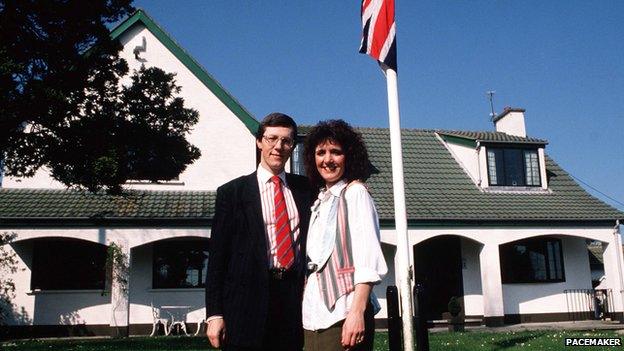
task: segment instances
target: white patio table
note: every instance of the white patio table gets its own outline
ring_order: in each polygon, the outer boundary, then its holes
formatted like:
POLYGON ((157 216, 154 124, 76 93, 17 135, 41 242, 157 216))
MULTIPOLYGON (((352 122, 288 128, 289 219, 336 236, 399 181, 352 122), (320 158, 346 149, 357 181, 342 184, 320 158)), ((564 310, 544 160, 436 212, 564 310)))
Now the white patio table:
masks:
POLYGON ((186 329, 186 317, 190 310, 191 306, 181 305, 164 305, 159 307, 166 312, 170 317, 170 323, 169 328, 166 332, 166 335, 170 335, 173 330, 178 325, 187 337, 189 335, 186 329))

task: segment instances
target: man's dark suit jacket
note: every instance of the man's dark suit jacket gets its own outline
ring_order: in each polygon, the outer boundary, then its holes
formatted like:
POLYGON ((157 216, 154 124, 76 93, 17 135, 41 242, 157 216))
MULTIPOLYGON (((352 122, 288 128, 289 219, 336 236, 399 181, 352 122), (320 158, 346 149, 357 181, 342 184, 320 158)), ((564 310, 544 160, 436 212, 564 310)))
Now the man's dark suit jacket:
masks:
MULTIPOLYGON (((269 259, 267 253, 268 247, 256 172, 228 182, 217 189, 214 218, 212 224, 208 268, 206 282, 206 307, 207 317, 220 314, 224 317, 226 329, 226 344, 248 347, 257 347, 261 346, 266 328, 269 298, 269 259)), ((294 296, 285 296, 283 299, 292 313, 292 320, 282 322, 292 324, 294 329, 302 333, 301 308, 305 267, 305 244, 310 215, 310 208, 312 196, 307 178, 298 175, 286 174, 286 181, 291 191, 298 210, 300 221, 300 250, 293 267, 298 273, 296 278, 292 280, 294 285, 294 296)))

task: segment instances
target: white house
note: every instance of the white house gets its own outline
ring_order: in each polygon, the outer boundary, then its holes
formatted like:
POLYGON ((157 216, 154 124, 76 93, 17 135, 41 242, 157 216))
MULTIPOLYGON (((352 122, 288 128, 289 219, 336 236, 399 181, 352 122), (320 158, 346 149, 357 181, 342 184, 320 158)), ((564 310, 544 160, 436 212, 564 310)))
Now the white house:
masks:
MULTIPOLYGON (((127 195, 115 196, 69 191, 49 177, 45 169, 28 179, 3 178, 0 190, 0 231, 16 233, 17 238, 8 248, 17 254, 20 270, 12 277, 17 284, 10 326, 0 327, 0 336, 8 337, 57 335, 150 334, 155 313, 177 308, 187 322, 198 322, 204 318, 204 281, 216 186, 256 168, 254 135, 258 122, 141 9, 111 32, 124 46, 122 55, 133 69, 153 65, 174 73, 187 105, 199 111, 200 120, 188 139, 201 149, 202 156, 173 182, 149 183, 138 180, 127 184, 127 195), (107 248, 113 244, 120 248, 127 262, 114 268, 114 272, 127 272, 127 284, 107 277, 105 266, 107 248), (228 148, 210 149, 213 141, 227 141, 228 148)), ((491 326, 519 322, 568 320, 577 317, 569 300, 588 293, 592 286, 586 239, 602 242, 605 278, 601 286, 610 289, 612 318, 624 318, 624 287, 621 240, 615 224, 624 214, 589 195, 544 152, 548 142, 526 136, 523 110, 507 108, 496 120, 496 131, 480 132, 424 130, 402 130, 409 240, 415 280, 424 286, 428 319, 440 319, 451 296, 461 297, 464 315, 491 326)), ((360 128, 368 147, 375 172, 368 183, 379 210, 382 231, 382 248, 389 263, 394 261, 395 242, 388 129, 360 128)), ((386 286, 395 284, 393 270, 374 292, 384 298, 386 286)), ((301 148, 297 148, 290 168, 299 173, 301 148)), ((384 309, 377 317, 382 324, 386 315, 384 309)))
MULTIPOLYGON (((425 309, 429 320, 440 319, 451 296, 462 296, 465 316, 493 326, 507 323, 561 321, 587 317, 591 313, 581 304, 592 305, 592 281, 586 241, 593 240, 602 242, 605 279, 601 287, 609 290, 609 307, 613 318, 622 319, 623 288, 621 240, 617 224, 623 214, 589 195, 545 153, 546 141, 525 136, 524 110, 507 108, 494 122, 496 131, 480 132, 425 130, 402 130, 409 241, 412 248, 415 281, 424 285, 427 298, 425 309)), ((388 229, 382 231, 383 242, 394 243, 392 196, 388 139, 388 131, 380 129, 361 129, 373 157, 373 164, 381 172, 373 176, 370 182, 372 195, 377 202, 382 222, 388 229)))

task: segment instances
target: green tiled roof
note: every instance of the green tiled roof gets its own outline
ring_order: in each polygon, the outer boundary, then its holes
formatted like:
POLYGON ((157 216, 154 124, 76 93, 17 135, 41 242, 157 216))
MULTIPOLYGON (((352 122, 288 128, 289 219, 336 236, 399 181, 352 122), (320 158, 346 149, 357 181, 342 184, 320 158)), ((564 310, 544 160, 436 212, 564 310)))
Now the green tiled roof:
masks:
POLYGON ((113 219, 118 220, 187 220, 208 219, 213 217, 215 193, 204 191, 131 191, 124 195, 93 194, 79 191, 43 189, 0 189, 0 225, 17 220, 44 220, 48 219, 74 221, 88 221, 113 219))
MULTIPOLYGON (((588 249, 590 265, 592 267, 601 268, 604 263, 604 256, 603 252, 604 248, 603 248, 602 244, 596 245, 590 244, 589 246, 588 244, 588 249)), ((624 245, 622 245, 622 251, 624 254, 624 245)))
POLYGON ((603 264, 604 263, 603 258, 603 249, 602 245, 588 245, 588 250, 589 256, 590 266, 598 266, 603 264))
MULTIPOLYGON (((624 214, 590 195, 551 159, 546 157, 549 191, 487 192, 475 185, 438 138, 434 130, 403 129, 402 133, 407 215, 411 225, 430 223, 516 223, 561 221, 566 222, 607 222, 624 218, 624 214)), ((69 225, 82 221, 109 220, 127 221, 145 220, 180 221, 208 221, 212 218, 215 193, 207 191, 133 191, 123 197, 64 190, 26 189, 0 189, 0 226, 21 221, 53 219, 69 225)), ((382 224, 390 225, 394 217, 389 130, 381 128, 359 128, 367 145, 372 163, 376 170, 368 182, 371 192, 377 205, 382 224)))
POLYGON ((521 137, 507 134, 502 132, 482 131, 449 131, 441 130, 437 133, 443 136, 450 136, 465 139, 487 143, 508 143, 531 144, 537 144, 544 145, 549 143, 545 140, 527 137, 521 137))
MULTIPOLYGON (((507 192, 501 193, 485 192, 475 185, 436 136, 436 131, 428 130, 403 129, 402 133, 407 217, 410 222, 469 221, 499 222, 518 221, 606 221, 624 218, 624 214, 587 193, 562 169, 548 156, 546 162, 549 192, 507 192)), ((373 175, 369 181, 370 190, 376 202, 381 220, 390 220, 394 218, 389 130, 384 128, 359 128, 367 145, 372 163, 379 173, 373 175)), ((493 133, 482 132, 484 136, 493 133)))

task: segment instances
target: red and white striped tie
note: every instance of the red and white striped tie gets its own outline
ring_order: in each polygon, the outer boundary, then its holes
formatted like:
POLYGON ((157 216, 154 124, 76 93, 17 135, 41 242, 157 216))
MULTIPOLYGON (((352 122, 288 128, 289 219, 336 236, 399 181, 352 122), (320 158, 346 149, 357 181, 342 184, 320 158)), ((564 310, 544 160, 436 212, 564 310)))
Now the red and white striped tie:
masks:
POLYGON ((280 268, 289 268, 294 260, 294 253, 292 245, 291 231, 286 204, 281 185, 281 179, 277 176, 273 176, 271 179, 274 185, 275 222, 275 233, 277 258, 280 268))

